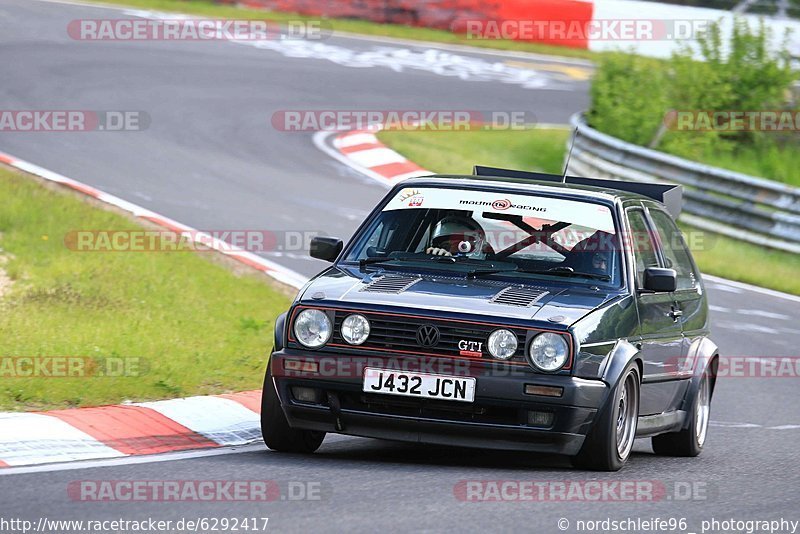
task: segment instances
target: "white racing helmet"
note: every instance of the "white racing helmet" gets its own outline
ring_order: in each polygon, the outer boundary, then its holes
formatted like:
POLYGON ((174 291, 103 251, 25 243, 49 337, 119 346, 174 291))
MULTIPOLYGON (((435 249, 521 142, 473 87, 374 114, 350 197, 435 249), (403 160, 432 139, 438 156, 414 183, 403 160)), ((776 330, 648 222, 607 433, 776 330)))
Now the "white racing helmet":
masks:
POLYGON ((445 217, 435 225, 431 238, 432 247, 448 250, 452 255, 460 255, 475 256, 483 253, 486 241, 485 233, 482 227, 475 221, 469 217, 453 215, 445 217))

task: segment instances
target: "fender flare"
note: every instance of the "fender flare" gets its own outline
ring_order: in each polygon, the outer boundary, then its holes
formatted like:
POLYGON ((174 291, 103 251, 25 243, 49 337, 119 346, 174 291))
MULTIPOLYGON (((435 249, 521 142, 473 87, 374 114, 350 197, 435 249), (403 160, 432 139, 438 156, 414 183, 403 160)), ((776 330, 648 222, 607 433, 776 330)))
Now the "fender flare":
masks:
MULTIPOLYGON (((719 350, 716 344, 706 337, 700 338, 691 345, 687 357, 688 361, 693 362, 692 374, 689 386, 680 409, 690 413, 699 389, 700 382, 706 370, 710 368, 711 372, 711 384, 710 399, 713 399, 713 395, 716 383, 719 360, 719 350)), ((691 421, 687 418, 682 429, 688 428, 691 421)))
POLYGON ((642 374, 642 363, 639 357, 639 350, 635 345, 624 339, 620 339, 615 345, 607 357, 607 362, 601 378, 609 387, 609 395, 622 377, 624 371, 631 361, 636 361, 639 368, 640 378, 642 374))
POLYGON ((284 312, 277 317, 275 321, 274 336, 274 344, 273 351, 279 351, 284 349, 285 345, 284 339, 286 330, 285 331, 287 312, 284 312))

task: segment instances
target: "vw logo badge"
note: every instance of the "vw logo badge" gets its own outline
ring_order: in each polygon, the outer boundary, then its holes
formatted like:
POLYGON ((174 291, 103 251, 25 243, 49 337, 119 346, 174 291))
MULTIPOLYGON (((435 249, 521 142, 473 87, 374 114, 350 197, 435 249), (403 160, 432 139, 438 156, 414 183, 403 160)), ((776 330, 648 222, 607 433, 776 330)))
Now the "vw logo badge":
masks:
POLYGON ((434 347, 439 343, 440 333, 437 327, 432 325, 422 325, 417 331, 416 338, 418 345, 425 347, 434 347))

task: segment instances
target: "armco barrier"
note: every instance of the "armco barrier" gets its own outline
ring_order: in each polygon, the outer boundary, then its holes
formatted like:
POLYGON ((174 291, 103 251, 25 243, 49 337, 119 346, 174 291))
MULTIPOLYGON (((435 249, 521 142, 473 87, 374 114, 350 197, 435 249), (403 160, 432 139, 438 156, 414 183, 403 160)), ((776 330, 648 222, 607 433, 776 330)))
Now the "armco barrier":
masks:
POLYGON ((800 189, 763 179, 698 163, 632 144, 602 133, 589 127, 581 114, 575 114, 570 122, 578 131, 568 169, 569 174, 650 182, 664 181, 684 185, 684 205, 682 218, 689 224, 711 231, 764 246, 800 254, 800 189))

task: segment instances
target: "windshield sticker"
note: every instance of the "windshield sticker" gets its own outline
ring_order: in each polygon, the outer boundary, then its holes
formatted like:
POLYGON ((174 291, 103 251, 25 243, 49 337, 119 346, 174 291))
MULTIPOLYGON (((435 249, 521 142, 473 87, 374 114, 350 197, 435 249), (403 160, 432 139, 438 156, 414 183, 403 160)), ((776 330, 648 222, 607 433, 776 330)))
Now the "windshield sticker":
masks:
POLYGON ((482 191, 431 188, 407 188, 400 191, 398 195, 385 206, 383 211, 391 211, 407 209, 442 209, 504 214, 536 218, 551 221, 559 221, 607 232, 611 234, 615 233, 611 211, 607 206, 586 202, 538 196, 500 193, 494 194, 482 191))

